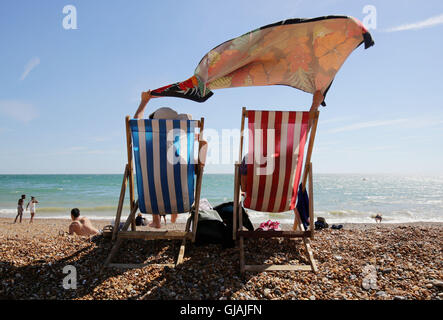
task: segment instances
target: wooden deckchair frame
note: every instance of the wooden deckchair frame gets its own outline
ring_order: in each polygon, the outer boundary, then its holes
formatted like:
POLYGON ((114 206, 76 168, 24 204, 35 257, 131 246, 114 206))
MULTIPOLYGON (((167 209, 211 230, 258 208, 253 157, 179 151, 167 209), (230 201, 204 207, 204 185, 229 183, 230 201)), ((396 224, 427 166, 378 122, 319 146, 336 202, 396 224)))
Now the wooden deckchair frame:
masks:
POLYGON ((166 230, 160 231, 136 231, 135 216, 138 209, 138 200, 135 202, 133 167, 133 153, 132 136, 129 122, 131 117, 127 116, 125 120, 126 124, 127 153, 128 161, 125 167, 114 227, 112 231, 104 232, 104 237, 111 237, 114 242, 112 249, 105 262, 104 267, 125 268, 140 268, 145 266, 174 267, 183 262, 186 240, 195 241, 198 222, 198 210, 194 208, 199 208, 202 180, 206 155, 206 151, 201 148, 205 148, 203 139, 204 123, 204 117, 197 121, 199 132, 198 160, 195 172, 197 178, 194 190, 194 204, 192 208, 186 224, 185 231, 170 231, 166 230), (125 239, 133 239, 156 240, 160 239, 167 240, 182 240, 178 256, 175 264, 134 264, 110 263, 118 251, 122 243, 125 239), (128 183, 129 184, 130 206, 130 213, 121 231, 118 230, 119 228, 125 195, 128 183), (190 231, 192 215, 193 216, 192 225, 192 231, 190 231), (131 225, 131 231, 128 230, 131 225), (195 214, 192 214, 193 209, 195 214))
POLYGON ((308 186, 309 204, 309 211, 310 223, 309 227, 306 231, 299 217, 294 211, 297 224, 300 230, 288 231, 243 231, 243 210, 239 210, 241 203, 241 194, 240 167, 243 157, 243 147, 245 120, 248 116, 248 112, 245 106, 242 110, 239 159, 235 164, 234 196, 233 225, 233 240, 239 239, 240 272, 251 271, 310 271, 317 272, 317 267, 310 244, 310 239, 314 238, 314 204, 312 174, 312 167, 311 158, 319 115, 318 111, 310 113, 309 125, 310 135, 304 170, 302 180, 302 186, 303 192, 308 186), (244 251, 244 238, 280 238, 278 237, 289 238, 302 238, 304 246, 307 252, 307 257, 309 261, 310 265, 292 265, 288 264, 284 265, 267 264, 259 265, 246 265, 244 251), (237 230, 237 220, 239 225, 237 230))

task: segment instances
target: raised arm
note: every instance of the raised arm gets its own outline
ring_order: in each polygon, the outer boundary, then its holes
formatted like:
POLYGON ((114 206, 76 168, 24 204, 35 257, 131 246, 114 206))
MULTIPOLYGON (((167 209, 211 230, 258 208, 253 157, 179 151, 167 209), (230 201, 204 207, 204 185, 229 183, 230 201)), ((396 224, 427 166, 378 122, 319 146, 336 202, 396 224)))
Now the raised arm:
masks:
POLYGON ((145 109, 147 104, 151 98, 151 91, 149 90, 150 91, 142 92, 141 97, 141 101, 139 106, 134 116, 135 119, 142 119, 144 114, 145 109))
POLYGON ((309 120, 308 127, 308 131, 309 131, 312 125, 312 113, 318 111, 318 109, 320 105, 324 100, 324 97, 320 90, 319 90, 314 93, 313 98, 312 104, 310 110, 310 114, 311 116, 309 120))
POLYGON ((313 97, 312 106, 311 104, 310 112, 315 112, 319 109, 318 108, 323 101, 324 99, 324 97, 320 90, 318 90, 314 93, 313 97))

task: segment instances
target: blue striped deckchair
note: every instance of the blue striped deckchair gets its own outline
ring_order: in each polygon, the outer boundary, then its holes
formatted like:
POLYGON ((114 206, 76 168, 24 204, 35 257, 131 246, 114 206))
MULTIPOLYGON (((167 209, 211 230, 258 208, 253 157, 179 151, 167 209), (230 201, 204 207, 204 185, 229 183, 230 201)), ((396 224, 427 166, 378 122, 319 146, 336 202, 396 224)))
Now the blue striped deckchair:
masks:
POLYGON ((135 265, 111 263, 112 258, 116 253, 123 239, 142 239, 151 240, 158 239, 183 240, 178 257, 175 265, 167 264, 167 266, 174 266, 181 263, 183 259, 185 244, 187 239, 195 241, 198 218, 198 214, 192 214, 199 206, 202 177, 206 153, 206 144, 203 140, 204 119, 198 120, 131 119, 127 115, 126 120, 126 127, 128 151, 128 164, 126 165, 118 207, 114 226, 119 226, 127 184, 129 181, 130 201, 130 214, 121 231, 116 227, 105 235, 112 236, 113 240, 117 239, 106 261, 104 266, 129 268, 145 266, 139 264, 135 265), (191 213, 186 224, 185 231, 136 231, 135 224, 135 215, 137 211, 147 214, 168 214, 191 213), (133 158, 135 165, 138 201, 135 201, 133 170, 133 158), (194 145, 198 132, 198 159, 194 157, 195 150, 194 145), (130 225, 132 230, 128 231, 130 225))
POLYGON ((194 201, 194 178, 195 172, 194 149, 195 130, 198 121, 165 120, 161 119, 139 120, 132 119, 130 122, 135 160, 136 176, 140 213, 167 214, 189 212, 194 201))

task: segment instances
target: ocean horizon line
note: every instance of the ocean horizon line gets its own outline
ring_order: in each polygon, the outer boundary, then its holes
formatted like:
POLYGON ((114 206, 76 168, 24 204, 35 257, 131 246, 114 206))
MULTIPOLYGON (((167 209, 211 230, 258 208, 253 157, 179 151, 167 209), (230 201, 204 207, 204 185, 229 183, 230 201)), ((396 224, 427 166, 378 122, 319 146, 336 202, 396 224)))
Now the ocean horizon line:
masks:
MULTIPOLYGON (((369 175, 381 175, 404 176, 424 176, 443 177, 443 173, 419 173, 397 172, 366 172, 368 173, 360 172, 317 172, 313 175, 369 175)), ((0 176, 38 176, 49 175, 75 175, 79 176, 86 175, 123 175, 123 173, 117 173, 0 173, 0 176)), ((204 172, 204 174, 213 175, 234 175, 234 172, 229 173, 227 172, 204 172)))

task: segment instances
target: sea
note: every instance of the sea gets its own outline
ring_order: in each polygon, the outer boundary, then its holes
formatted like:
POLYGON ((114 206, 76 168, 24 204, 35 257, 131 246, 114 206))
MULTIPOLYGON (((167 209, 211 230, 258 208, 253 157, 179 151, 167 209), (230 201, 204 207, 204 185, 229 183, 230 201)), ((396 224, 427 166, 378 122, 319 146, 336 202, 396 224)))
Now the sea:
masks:
MULTIPOLYGON (((316 217, 324 217, 328 223, 375 223, 374 216, 380 213, 383 217, 383 223, 426 222, 443 222, 443 176, 438 176, 339 174, 316 174, 314 178, 314 204, 316 217)), ((0 217, 15 217, 17 210, 17 202, 21 194, 26 194, 26 205, 32 195, 39 201, 36 207, 36 218, 70 219, 71 208, 79 208, 82 214, 92 219, 103 219, 112 222, 115 216, 123 177, 119 174, 58 175, 0 175, 0 217)), ((212 206, 233 200, 234 175, 229 174, 204 174, 201 198, 206 198, 212 206)), ((263 213, 248 211, 252 222, 259 223, 269 219, 283 223, 293 223, 293 212, 275 213, 263 213)), ((129 212, 128 191, 122 216, 127 216, 129 212)), ((186 215, 179 215, 179 221, 186 221, 186 215)), ((23 218, 27 218, 31 215, 26 211, 23 218)))

